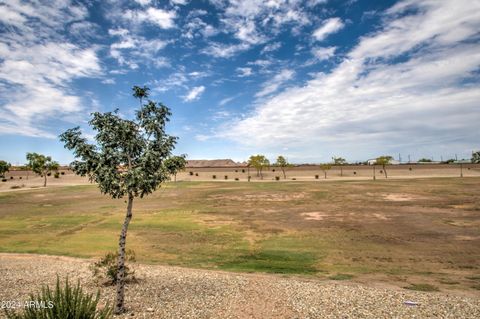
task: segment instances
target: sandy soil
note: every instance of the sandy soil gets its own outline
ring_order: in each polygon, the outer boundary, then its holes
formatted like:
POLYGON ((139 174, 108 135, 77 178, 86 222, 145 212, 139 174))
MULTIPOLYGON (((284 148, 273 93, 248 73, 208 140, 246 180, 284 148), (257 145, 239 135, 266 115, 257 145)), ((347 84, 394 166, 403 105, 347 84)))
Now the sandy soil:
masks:
MULTIPOLYGON (((325 281, 305 278, 252 274, 242 274, 164 266, 136 265, 136 273, 139 280, 127 286, 126 296, 127 314, 118 317, 127 318, 286 318, 480 318, 480 298, 456 295, 438 292, 426 293, 411 291, 383 285, 368 285, 351 282, 325 281)), ((100 285, 93 280, 89 267, 93 260, 38 255, 0 254, 0 276, 2 280, 2 289, 0 289, 0 301, 27 301, 29 292, 38 290, 44 284, 53 285, 57 274, 63 279, 67 275, 72 282, 79 280, 86 291, 93 292, 99 289, 102 293, 101 306, 108 302, 112 303, 114 288, 100 285)))

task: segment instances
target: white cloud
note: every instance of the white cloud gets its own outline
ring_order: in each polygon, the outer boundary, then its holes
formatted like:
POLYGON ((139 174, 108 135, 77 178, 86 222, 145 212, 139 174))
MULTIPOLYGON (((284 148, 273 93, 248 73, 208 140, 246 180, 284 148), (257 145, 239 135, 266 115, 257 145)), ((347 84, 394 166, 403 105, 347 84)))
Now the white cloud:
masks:
POLYGON ((219 106, 223 106, 227 104, 236 98, 238 96, 231 96, 233 97, 228 97, 223 99, 219 102, 219 106))
POLYGON ((240 52, 250 49, 250 45, 244 43, 236 44, 224 44, 213 42, 211 42, 208 47, 201 50, 201 53, 219 58, 229 58, 240 52))
POLYGON ((282 45, 282 43, 280 42, 274 42, 265 46, 261 51, 261 53, 265 53, 275 51, 279 49, 282 45))
POLYGON ((313 32, 313 37, 318 41, 322 41, 328 37, 328 35, 335 33, 342 29, 344 26, 344 24, 340 18, 334 17, 336 18, 332 18, 325 20, 323 24, 313 32))
POLYGON ((126 10, 123 14, 123 18, 128 21, 136 23, 150 23, 155 25, 163 29, 169 29, 175 26, 174 20, 176 17, 175 11, 169 11, 152 7, 147 8, 149 9, 143 10, 126 10))
POLYGON ((189 102, 199 99, 205 90, 205 87, 203 86, 198 86, 193 88, 192 88, 184 98, 184 101, 189 102))
MULTIPOLYGON (((218 135, 228 138, 253 149, 275 153, 288 146, 291 158, 301 158, 308 154, 320 154, 327 161, 333 153, 348 157, 354 155, 366 158, 377 154, 406 150, 417 152, 433 152, 444 148, 461 147, 468 148, 478 144, 480 115, 478 108, 480 92, 476 84, 480 62, 480 44, 475 39, 480 29, 480 4, 471 2, 423 1, 406 0, 396 5, 383 16, 383 26, 376 32, 363 37, 357 46, 350 51, 339 65, 328 74, 319 73, 304 85, 290 88, 261 102, 257 107, 253 115, 227 123, 218 135)), ((268 93, 277 89, 271 82, 263 89, 268 93), (268 85, 273 85, 273 89, 268 89, 268 85)))
POLYGON ((246 67, 238 67, 236 70, 238 74, 239 77, 247 77, 252 75, 252 68, 246 67))
POLYGON ((7 134, 13 133, 33 136, 54 137, 45 122, 55 116, 56 122, 70 118, 84 109, 82 99, 75 95, 71 87, 71 82, 78 78, 91 77, 101 77, 102 71, 96 50, 92 47, 81 47, 68 41, 58 30, 64 30, 67 24, 74 22, 79 22, 87 16, 86 8, 66 1, 59 3, 48 3, 44 4, 20 2, 11 0, 4 2, 0 9, 9 13, 0 15, 0 22, 10 24, 15 28, 15 32, 5 32, 0 39, 0 82, 7 85, 0 85, 0 133, 7 134), (13 17, 22 16, 22 24, 14 24, 13 17), (11 130, 16 127, 16 132, 11 130))
POLYGON ((278 74, 274 76, 272 80, 269 81, 264 84, 262 90, 256 94, 256 97, 263 97, 273 93, 279 89, 281 85, 293 78, 295 72, 291 70, 287 69, 283 69, 278 74))
POLYGON ((312 49, 312 52, 317 59, 321 61, 323 60, 327 60, 334 56, 335 55, 336 47, 317 47, 312 49))
POLYGON ((142 6, 146 6, 150 4, 153 1, 151 0, 135 0, 135 2, 136 2, 142 6))
POLYGON ((139 67, 137 62, 143 63, 147 62, 159 67, 164 67, 170 65, 167 59, 158 55, 159 51, 170 43, 167 41, 156 39, 149 40, 143 37, 132 34, 127 29, 109 29, 109 35, 119 37, 119 41, 115 42, 110 45, 110 55, 117 60, 119 64, 123 66, 125 65, 132 69, 136 69, 139 67))

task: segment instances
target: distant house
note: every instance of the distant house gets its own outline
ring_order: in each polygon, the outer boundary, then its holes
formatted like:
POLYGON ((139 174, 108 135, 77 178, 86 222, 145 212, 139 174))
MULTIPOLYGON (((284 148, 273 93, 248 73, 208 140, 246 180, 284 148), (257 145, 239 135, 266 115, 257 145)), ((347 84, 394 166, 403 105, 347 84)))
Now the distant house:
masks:
MULTIPOLYGON (((397 165, 401 164, 400 161, 393 159, 391 160, 390 160, 389 164, 393 165, 397 165)), ((367 160, 368 165, 372 165, 376 164, 376 159, 371 159, 367 160)))

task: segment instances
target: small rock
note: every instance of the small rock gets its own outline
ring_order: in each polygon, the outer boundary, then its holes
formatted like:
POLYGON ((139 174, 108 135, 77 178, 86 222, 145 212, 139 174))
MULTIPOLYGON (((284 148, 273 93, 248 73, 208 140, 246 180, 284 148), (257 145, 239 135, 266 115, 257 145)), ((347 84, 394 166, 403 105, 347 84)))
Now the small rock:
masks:
POLYGON ((149 312, 154 312, 154 309, 152 308, 147 308, 146 311, 149 312))

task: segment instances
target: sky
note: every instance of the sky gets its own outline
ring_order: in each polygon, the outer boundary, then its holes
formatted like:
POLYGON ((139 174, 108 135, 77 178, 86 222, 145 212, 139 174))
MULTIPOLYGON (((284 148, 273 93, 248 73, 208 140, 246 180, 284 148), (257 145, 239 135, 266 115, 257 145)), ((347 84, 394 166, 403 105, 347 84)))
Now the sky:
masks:
POLYGON ((345 0, 172 0, 36 1, 0 0, 0 158, 15 164, 25 163, 26 152, 39 152, 67 165, 74 156, 63 147, 57 136, 67 129, 79 125, 90 139, 96 134, 87 126, 91 113, 118 110, 123 118, 132 118, 139 104, 131 95, 133 85, 149 86, 151 99, 166 104, 173 112, 167 133, 180 137, 174 153, 187 154, 189 159, 208 159, 229 158, 244 162, 251 154, 265 154, 272 162, 280 154, 295 163, 329 162, 332 156, 341 156, 352 162, 388 155, 414 160, 421 158, 469 158, 472 151, 480 148, 480 0, 345 0))

